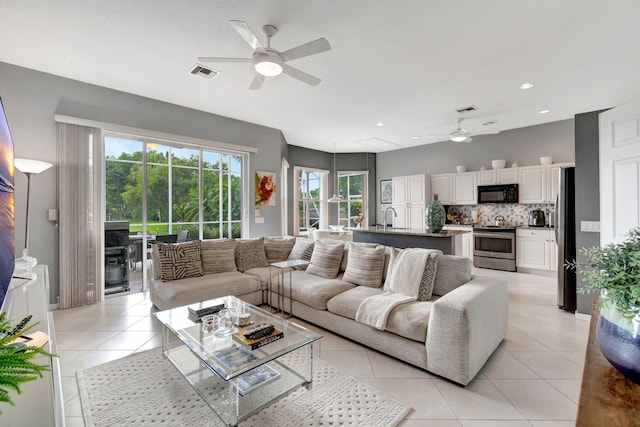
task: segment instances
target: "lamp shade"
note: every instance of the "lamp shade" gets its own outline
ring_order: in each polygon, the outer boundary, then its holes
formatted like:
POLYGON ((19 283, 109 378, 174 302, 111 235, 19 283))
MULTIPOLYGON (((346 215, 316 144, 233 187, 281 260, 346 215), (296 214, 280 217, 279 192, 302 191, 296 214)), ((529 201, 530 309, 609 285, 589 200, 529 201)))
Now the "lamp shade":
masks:
POLYGON ((14 161, 15 168, 22 172, 26 174, 38 174, 48 169, 53 166, 51 163, 36 160, 19 158, 15 158, 14 161))

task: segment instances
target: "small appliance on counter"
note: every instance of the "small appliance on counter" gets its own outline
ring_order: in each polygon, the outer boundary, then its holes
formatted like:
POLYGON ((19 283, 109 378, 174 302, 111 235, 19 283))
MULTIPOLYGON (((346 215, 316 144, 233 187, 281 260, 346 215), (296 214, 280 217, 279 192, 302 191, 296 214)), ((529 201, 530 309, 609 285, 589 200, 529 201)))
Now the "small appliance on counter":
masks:
POLYGON ((544 227, 546 224, 545 219, 545 215, 544 211, 538 209, 536 210, 531 210, 529 213, 529 218, 528 225, 531 227, 544 227))

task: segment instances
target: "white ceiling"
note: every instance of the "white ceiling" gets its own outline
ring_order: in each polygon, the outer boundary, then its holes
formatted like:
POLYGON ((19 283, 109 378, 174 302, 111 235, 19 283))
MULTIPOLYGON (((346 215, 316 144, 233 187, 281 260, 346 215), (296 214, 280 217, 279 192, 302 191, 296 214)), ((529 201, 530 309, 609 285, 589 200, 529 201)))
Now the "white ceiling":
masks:
POLYGON ((328 151, 347 152, 367 151, 378 152, 441 141, 455 128, 456 109, 474 104, 479 111, 465 115, 464 127, 471 131, 504 130, 570 118, 575 114, 615 106, 640 97, 640 0, 486 0, 482 1, 388 0, 226 0, 109 0, 97 1, 75 0, 0 0, 0 61, 221 115, 281 129, 290 144, 328 151), (272 24, 280 29, 271 44, 281 51, 326 36, 332 47, 331 51, 289 62, 294 66, 323 80, 314 88, 284 75, 268 79, 259 92, 247 89, 255 74, 250 63, 209 64, 222 73, 212 81, 188 74, 198 56, 251 57, 251 48, 227 22, 232 19, 245 21, 260 37, 262 24, 272 24), (525 92, 518 88, 525 81, 536 85, 525 92), (496 125, 481 126, 491 119, 496 125), (541 109, 552 110, 547 114, 538 114, 541 109))

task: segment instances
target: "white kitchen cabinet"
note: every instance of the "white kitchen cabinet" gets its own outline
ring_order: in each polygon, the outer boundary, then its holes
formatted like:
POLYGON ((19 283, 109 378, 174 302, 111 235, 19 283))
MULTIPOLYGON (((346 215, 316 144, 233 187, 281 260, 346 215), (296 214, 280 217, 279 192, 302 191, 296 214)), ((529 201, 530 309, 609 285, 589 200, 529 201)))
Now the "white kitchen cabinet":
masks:
POLYGON ((454 255, 459 256, 465 257, 469 258, 473 260, 473 246, 474 242, 472 229, 472 225, 460 225, 448 224, 443 227, 443 230, 447 231, 450 230, 457 230, 468 231, 468 232, 460 235, 460 245, 456 245, 454 255))
POLYGON ((492 170, 481 170, 477 172, 477 184, 480 185, 492 185, 496 183, 496 170, 490 169, 492 170))
POLYGON ((547 201, 550 203, 555 203, 557 195, 559 191, 560 170, 565 167, 574 167, 576 163, 570 162, 563 163, 553 164, 547 165, 548 174, 547 193, 547 201))
POLYGON ((464 173, 459 173, 453 174, 453 204, 458 205, 473 205, 477 204, 477 172, 466 172, 464 173))
POLYGON ((525 204, 538 203, 547 203, 547 171, 544 165, 538 166, 520 167, 518 172, 519 176, 519 203, 525 204))
POLYGON ((438 199, 443 205, 452 204, 453 202, 452 173, 445 174, 431 175, 431 192, 438 195, 438 199))
POLYGON ((397 217, 394 217, 393 222, 394 227, 399 228, 409 228, 423 230, 425 226, 424 219, 426 204, 431 198, 431 182, 430 177, 423 174, 397 177, 392 177, 393 195, 393 200, 392 207, 397 211, 397 217))
POLYGON ((513 167, 511 168, 505 168, 496 170, 496 184, 511 184, 518 183, 519 177, 518 167, 513 167))
POLYGON ((555 241, 554 231, 551 229, 542 229, 538 230, 530 229, 518 229, 516 232, 516 263, 517 267, 529 268, 543 270, 557 270, 557 245, 555 241))

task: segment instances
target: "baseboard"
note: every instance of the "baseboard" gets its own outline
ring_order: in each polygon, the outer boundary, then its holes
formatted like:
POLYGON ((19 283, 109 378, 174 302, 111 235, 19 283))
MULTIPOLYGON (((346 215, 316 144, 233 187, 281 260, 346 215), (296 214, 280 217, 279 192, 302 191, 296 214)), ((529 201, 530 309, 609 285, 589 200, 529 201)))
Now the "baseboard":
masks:
POLYGON ((51 304, 49 305, 49 309, 50 311, 55 310, 59 309, 58 308, 58 305, 60 304, 56 303, 55 304, 51 304))
POLYGON ((590 321, 592 316, 587 314, 575 312, 574 316, 576 317, 574 318, 581 320, 590 321))

